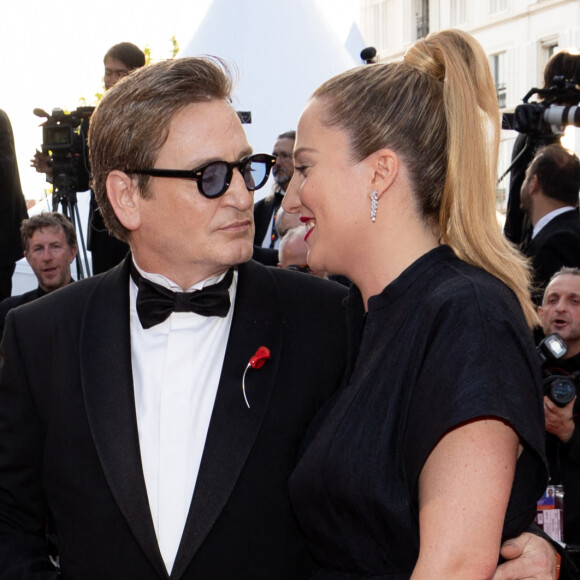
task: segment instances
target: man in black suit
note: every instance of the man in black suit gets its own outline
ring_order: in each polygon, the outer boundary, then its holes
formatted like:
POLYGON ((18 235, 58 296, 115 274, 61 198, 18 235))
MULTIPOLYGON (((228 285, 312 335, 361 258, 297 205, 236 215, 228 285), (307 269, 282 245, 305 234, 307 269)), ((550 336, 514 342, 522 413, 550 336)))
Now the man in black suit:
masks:
POLYGON ((273 159, 268 155, 253 155, 230 100, 231 80, 213 59, 183 58, 147 66, 109 91, 91 119, 90 151, 96 195, 108 228, 131 245, 131 255, 111 271, 76 283, 10 312, 0 350, 0 580, 55 580, 60 577, 47 556, 45 542, 47 518, 56 533, 62 580, 302 580, 314 570, 288 503, 287 482, 308 424, 341 379, 345 348, 341 286, 303 274, 267 268, 249 260, 253 247, 252 192, 266 182, 273 159))
POLYGON ((312 565, 292 515, 286 488, 305 428, 340 380, 344 355, 343 288, 325 281, 249 262, 253 244, 253 190, 265 183, 274 160, 268 155, 253 156, 229 96, 230 79, 212 60, 183 58, 151 65, 109 90, 91 119, 90 149, 96 196, 108 227, 131 245, 132 255, 112 271, 78 282, 8 313, 1 350, 0 389, 0 579, 57 579, 57 573, 45 553, 46 516, 53 520, 64 580, 228 579, 298 579, 308 577, 312 565), (140 295, 157 291, 177 304, 177 311, 157 323, 142 313, 140 295), (201 306, 220 310, 209 316, 185 311, 186 291, 217 284, 201 306), (263 365, 249 363, 261 345, 271 353, 263 365), (153 176, 154 169, 188 172, 153 176))
POLYGON ((532 259, 536 291, 534 297, 535 301, 539 306, 546 285, 552 275, 562 267, 580 267, 580 220, 578 212, 578 198, 580 187, 580 161, 574 153, 568 151, 558 144, 553 144, 542 148, 537 152, 527 170, 521 190, 521 207, 528 217, 533 227, 532 238, 522 248, 523 252, 532 259))
POLYGON ((76 234, 73 225, 63 214, 56 212, 44 212, 23 221, 20 231, 24 254, 38 281, 38 287, 23 294, 12 296, 0 302, 0 339, 3 333, 6 315, 12 309, 35 300, 72 282, 70 265, 76 257, 78 250, 76 234))
POLYGON ((12 287, 12 278, 17 261, 23 257, 23 250, 20 238, 20 224, 27 216, 26 203, 22 191, 15 151, 13 132, 8 116, 4 111, 0 110, 0 301, 11 295, 12 287))
POLYGON ((273 148, 272 154, 277 159, 272 171, 275 183, 272 193, 265 198, 255 203, 254 210, 255 233, 254 238, 254 258, 264 264, 277 266, 277 250, 279 246, 279 238, 276 226, 276 218, 278 210, 281 206, 283 197, 294 172, 293 159, 293 151, 296 135, 295 131, 287 131, 278 136, 273 148))

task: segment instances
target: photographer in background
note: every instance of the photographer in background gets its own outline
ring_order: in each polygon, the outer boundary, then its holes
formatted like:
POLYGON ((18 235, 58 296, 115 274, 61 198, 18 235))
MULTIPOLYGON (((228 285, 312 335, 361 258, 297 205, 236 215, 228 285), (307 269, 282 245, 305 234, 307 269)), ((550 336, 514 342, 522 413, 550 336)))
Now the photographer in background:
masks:
MULTIPOLYGON (((580 434, 578 427, 580 408, 580 402, 577 396, 568 404, 562 407, 555 404, 547 395, 544 399, 545 418, 547 437, 546 443, 550 474, 550 484, 562 484, 564 488, 564 540, 570 549, 570 554, 578 567, 580 567, 580 434)), ((560 375, 571 375, 580 370, 580 268, 562 268, 553 275, 546 288, 541 306, 538 311, 544 334, 558 333, 569 347, 565 357, 554 362, 550 371, 560 375)))
POLYGON ((538 151, 527 169, 520 196, 521 208, 529 219, 533 228, 530 241, 523 244, 522 249, 523 253, 532 259, 534 279, 534 302, 539 305, 542 300, 542 293, 552 275, 563 267, 580 267, 580 220, 578 212, 578 197, 580 189, 580 161, 574 153, 556 143, 542 148, 538 151))
MULTIPOLYGON (((120 262, 125 256, 129 250, 128 245, 109 234, 105 226, 94 195, 91 190, 87 242, 92 255, 92 263, 93 275, 106 271, 120 262)), ((122 42, 111 47, 104 56, 104 78, 105 90, 109 90, 113 86, 122 78, 126 76, 132 71, 145 65, 146 59, 144 52, 135 45, 128 42, 122 42)), ((51 176, 52 170, 49 164, 49 156, 37 151, 30 164, 38 171, 51 176)), ((87 146, 83 146, 84 167, 86 171, 79 181, 78 191, 84 191, 89 188, 90 171, 87 146)), ((80 134, 85 145, 88 133, 89 118, 83 120, 80 127, 80 134)), ((51 181, 51 177, 47 177, 47 181, 51 181)))
MULTIPOLYGON (((538 149, 547 145, 560 143, 560 136, 550 132, 544 133, 519 133, 515 141, 512 153, 512 163, 516 162, 510 173, 510 184, 504 233, 509 240, 518 245, 525 241, 531 232, 531 226, 520 206, 520 192, 525 176, 525 171, 535 155, 538 149)), ((543 90, 553 86, 555 77, 561 77, 575 84, 580 86, 580 55, 572 54, 567 51, 560 51, 552 56, 548 61, 544 69, 543 90)), ((575 102, 556 101, 558 105, 578 105, 577 99, 575 102)))

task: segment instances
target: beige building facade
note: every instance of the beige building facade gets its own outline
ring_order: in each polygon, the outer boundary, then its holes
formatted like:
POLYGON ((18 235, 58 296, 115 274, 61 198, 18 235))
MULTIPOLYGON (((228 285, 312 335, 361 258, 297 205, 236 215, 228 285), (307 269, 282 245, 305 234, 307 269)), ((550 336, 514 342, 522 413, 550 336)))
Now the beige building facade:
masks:
MULTIPOLYGON (((448 28, 460 28, 474 35, 479 41, 488 55, 495 81, 500 108, 505 112, 513 111, 531 87, 542 87, 544 65, 553 53, 563 49, 580 49, 580 0, 360 0, 360 27, 366 42, 376 48, 380 60, 388 61, 400 59, 412 43, 428 33, 448 28)), ((504 131, 500 159, 500 174, 509 167, 512 146, 516 135, 515 131, 504 131)), ((565 145, 580 152, 580 130, 569 129, 564 139, 565 145)), ((498 185, 498 201, 500 208, 505 205, 505 195, 509 177, 498 185)))

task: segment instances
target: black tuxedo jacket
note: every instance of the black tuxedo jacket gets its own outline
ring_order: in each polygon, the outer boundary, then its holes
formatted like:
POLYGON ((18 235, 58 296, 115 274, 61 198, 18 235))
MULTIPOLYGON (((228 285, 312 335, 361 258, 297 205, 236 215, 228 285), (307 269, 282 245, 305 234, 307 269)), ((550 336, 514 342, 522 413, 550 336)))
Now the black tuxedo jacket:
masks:
POLYGON ((523 252, 532 259, 534 274, 534 284, 536 288, 534 298, 537 304, 541 303, 543 292, 551 276, 562 267, 580 267, 580 218, 578 210, 571 210, 558 215, 547 224, 528 244, 523 247, 523 252))
POLYGON ((5 299, 0 302, 0 339, 1 339, 3 332, 7 313, 14 308, 28 303, 46 294, 40 287, 20 295, 12 296, 5 299))
MULTIPOLYGON (((63 580, 155 580, 167 577, 158 547, 141 466, 131 366, 129 319, 129 260, 103 275, 85 279, 8 313, 0 354, 0 579, 45 580, 59 578, 47 558, 44 538, 48 513, 55 524, 63 580)), ((251 261, 240 266, 235 309, 225 359, 195 491, 171 578, 187 580, 278 579, 298 580, 309 576, 312 565, 292 515, 287 492, 287 482, 304 432, 312 417, 340 382, 345 354, 344 316, 342 311, 343 287, 305 274, 267 268, 251 261), (248 362, 259 346, 269 347, 272 356, 262 368, 249 370, 245 385, 252 408, 246 408, 242 393, 242 376, 248 362)))

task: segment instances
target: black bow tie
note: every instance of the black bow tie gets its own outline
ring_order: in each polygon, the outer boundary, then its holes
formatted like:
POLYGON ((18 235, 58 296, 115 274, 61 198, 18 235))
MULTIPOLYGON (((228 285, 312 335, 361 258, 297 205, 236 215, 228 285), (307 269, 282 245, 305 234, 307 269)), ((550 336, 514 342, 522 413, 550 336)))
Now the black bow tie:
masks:
POLYGON ((217 283, 192 292, 175 292, 142 277, 132 262, 131 267, 131 275, 138 288, 136 303, 136 308, 139 319, 143 328, 147 329, 159 324, 168 318, 172 312, 193 312, 205 316, 212 316, 225 317, 228 313, 230 306, 229 288, 233 278, 233 269, 229 270, 221 281, 217 283))

